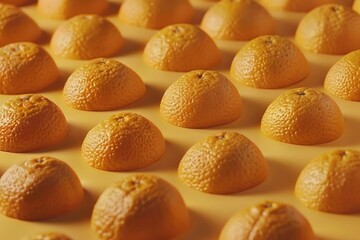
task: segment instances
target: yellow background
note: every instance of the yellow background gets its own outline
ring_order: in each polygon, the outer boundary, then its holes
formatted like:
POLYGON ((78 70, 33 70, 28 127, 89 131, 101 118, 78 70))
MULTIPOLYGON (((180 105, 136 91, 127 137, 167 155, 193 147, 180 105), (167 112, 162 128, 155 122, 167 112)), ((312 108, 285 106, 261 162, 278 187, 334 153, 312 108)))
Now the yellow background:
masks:
MULTIPOLYGON (((319 212, 305 208, 293 195, 293 187, 299 173, 306 163, 318 155, 334 149, 350 148, 360 150, 360 118, 359 103, 335 99, 341 108, 345 119, 346 127, 344 134, 334 142, 315 146, 298 146, 275 142, 263 136, 259 129, 261 117, 269 103, 282 92, 288 89, 270 90, 255 89, 243 86, 235 82, 244 102, 245 112, 238 120, 230 124, 209 129, 185 129, 174 126, 164 121, 159 114, 159 103, 165 89, 183 73, 157 71, 145 65, 141 57, 143 46, 156 31, 137 28, 121 24, 115 16, 119 5, 113 4, 108 18, 118 27, 126 40, 125 47, 116 58, 136 71, 147 85, 147 92, 141 100, 118 111, 100 112, 87 112, 72 109, 63 103, 61 93, 64 82, 76 67, 82 65, 85 61, 66 60, 54 57, 62 73, 62 80, 49 90, 42 93, 56 103, 64 112, 70 126, 70 132, 64 143, 53 148, 38 152, 19 154, 0 152, 0 175, 12 164, 37 156, 47 155, 56 157, 67 162, 78 174, 86 192, 83 204, 76 210, 66 215, 45 221, 35 222, 27 222, 0 216, 0 239, 13 240, 44 231, 58 231, 69 235, 75 240, 86 240, 97 239, 90 229, 90 218, 93 206, 100 193, 110 184, 133 172, 122 173, 101 171, 90 167, 81 159, 80 147, 85 134, 99 122, 107 118, 115 112, 124 111, 139 113, 152 121, 160 128, 166 139, 167 146, 165 154, 155 165, 135 172, 156 174, 176 186, 181 193, 190 211, 191 225, 189 231, 177 239, 191 239, 198 240, 216 239, 225 221, 238 211, 259 202, 266 200, 275 200, 294 205, 307 217, 319 239, 360 239, 360 214, 346 215, 338 215, 319 212), (230 195, 215 195, 202 193, 189 188, 180 183, 176 173, 178 163, 187 149, 198 140, 221 130, 238 131, 249 138, 258 145, 269 163, 269 175, 265 182, 256 188, 241 193, 230 195)), ((339 56, 320 55, 304 52, 311 65, 311 73, 309 77, 290 88, 304 86, 322 89, 323 80, 329 68, 341 57, 339 56)), ((279 11, 271 11, 277 22, 277 33, 292 39, 298 22, 304 14, 298 13, 287 13, 279 11)), ((230 62, 243 43, 235 42, 215 41, 223 53, 222 63, 214 68, 229 77, 230 62)), ((47 49, 51 32, 63 21, 48 19, 40 15, 35 6, 28 6, 23 8, 26 13, 33 17, 48 35, 41 44, 47 49)), ((197 16, 194 23, 198 24, 204 11, 214 3, 203 1, 191 1, 197 9, 197 16)), ((0 104, 13 96, 1 95, 0 104)))

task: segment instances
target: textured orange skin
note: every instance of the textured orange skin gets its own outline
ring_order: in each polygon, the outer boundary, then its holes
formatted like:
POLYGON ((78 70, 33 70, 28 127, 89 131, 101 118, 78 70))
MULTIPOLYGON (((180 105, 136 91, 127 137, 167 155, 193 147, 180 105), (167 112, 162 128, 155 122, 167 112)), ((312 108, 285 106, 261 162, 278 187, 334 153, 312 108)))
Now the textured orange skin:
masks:
POLYGON ((270 104, 263 115, 261 123, 261 130, 265 136, 277 141, 294 144, 303 145, 321 144, 332 141, 340 137, 344 130, 344 120, 341 111, 333 99, 321 91, 309 88, 296 88, 283 93, 270 104))
POLYGON ((238 213, 228 220, 221 232, 219 240, 237 240, 241 239, 258 240, 315 240, 316 238, 310 225, 306 218, 296 209, 292 206, 276 202, 270 202, 268 201, 249 208, 238 213))
POLYGON ((199 70, 195 70, 185 74, 173 83, 165 92, 161 101, 160 108, 160 112, 164 119, 177 126, 188 128, 205 128, 225 124, 234 121, 242 114, 243 108, 242 102, 239 94, 235 86, 223 75, 215 71, 199 70))
POLYGON ((167 182, 155 176, 154 175, 131 175, 121 180, 115 184, 109 187, 102 193, 94 207, 91 223, 92 228, 100 239, 105 240, 148 240, 171 239, 187 230, 189 223, 188 211, 182 198, 178 190, 167 182))
POLYGON ((307 12, 313 9, 322 5, 334 3, 332 4, 341 4, 347 6, 351 6, 353 0, 260 0, 259 2, 271 8, 279 8, 283 9, 287 11, 302 12, 307 12))
POLYGON ((297 180, 295 188, 295 194, 300 201, 307 207, 326 212, 342 214, 351 213, 355 213, 360 211, 360 194, 358 190, 358 187, 360 183, 360 152, 353 150, 336 150, 320 156, 311 161, 301 172, 297 180))
POLYGON ((266 35, 253 39, 242 47, 233 60, 230 71, 233 78, 245 85, 257 88, 267 88, 269 89, 280 88, 291 85, 298 82, 307 77, 310 71, 309 65, 305 57, 295 44, 288 40, 279 36, 273 35, 266 35))
POLYGON ((257 186, 265 180, 267 176, 267 163, 258 147, 246 137, 236 132, 222 132, 210 136, 198 142, 187 151, 180 162, 178 170, 179 179, 188 186, 203 192, 219 194, 224 194, 240 192, 257 186))
POLYGON ((358 12, 359 14, 360 12, 360 1, 359 0, 355 0, 353 4, 353 7, 354 11, 358 12))
POLYGON ((205 32, 195 25, 185 24, 174 24, 166 27, 157 32, 148 42, 145 47, 143 56, 146 63, 152 67, 160 70, 175 71, 181 71, 186 72, 192 70, 203 69, 207 69, 213 66, 219 62, 221 57, 221 53, 214 42, 205 32))
POLYGON ((333 4, 327 4, 310 11, 299 23, 295 36, 295 40, 300 47, 315 53, 336 54, 345 54, 360 48, 360 15, 354 11, 349 7, 333 4))
POLYGON ((10 43, 24 41, 28 41, 32 42, 37 40, 41 36, 42 32, 38 25, 27 15, 18 8, 12 5, 8 4, 4 4, 0 3, 0 47, 10 43))
POLYGON ((116 60, 100 58, 89 62, 74 71, 68 79, 64 87, 63 94, 66 103, 70 106, 76 109, 94 111, 111 110, 120 108, 137 100, 143 96, 146 90, 145 85, 139 76, 131 69, 116 60))
POLYGON ((109 21, 105 18, 95 15, 78 15, 61 24, 55 31, 50 42, 50 46, 53 52, 60 57, 72 59, 92 59, 102 57, 109 57, 117 54, 122 47, 124 41, 122 36, 118 29, 109 21))
POLYGON ((125 0, 122 4, 119 13, 119 17, 123 22, 140 27, 158 29, 162 28, 168 25, 179 23, 190 23, 195 15, 195 11, 194 9, 188 0, 125 0))
POLYGON ((59 70, 51 56, 41 47, 35 44, 26 42, 21 42, 19 43, 14 43, 6 45, 0 48, 0 93, 5 94, 19 94, 35 92, 45 89, 50 85, 58 80, 60 76, 59 70))
POLYGON ((24 95, 12 98, 0 106, 0 150, 10 152, 28 152, 43 149, 57 144, 64 140, 68 132, 68 125, 64 115, 58 106, 45 97, 40 95, 24 95))
POLYGON ((359 79, 360 73, 360 50, 358 50, 350 53, 343 57, 337 62, 332 66, 327 75, 324 82, 324 86, 327 91, 335 96, 346 100, 355 101, 360 101, 360 83, 359 79))
POLYGON ((266 9, 256 2, 252 0, 224 0, 217 3, 207 10, 201 22, 201 28, 213 38, 227 40, 238 40, 240 41, 249 40, 261 35, 272 34, 275 29, 275 21, 266 9))
POLYGON ((25 220, 37 220, 46 219, 62 215, 74 209, 82 202, 83 196, 83 189, 79 180, 76 174, 66 163, 51 157, 39 157, 13 165, 4 173, 0 179, 0 209, 1 213, 9 217, 25 220))
POLYGON ((89 165, 95 168, 111 171, 127 171, 142 168, 150 165, 160 159, 165 150, 165 141, 161 132, 154 124, 142 116, 134 113, 118 113, 113 115, 108 119, 100 123, 88 132, 82 144, 81 152, 83 157, 89 165))
POLYGON ((38 0, 37 6, 40 12, 48 17, 58 19, 68 19, 77 15, 84 14, 101 14, 105 12, 108 7, 108 2, 105 0, 38 0))
POLYGON ((45 233, 41 233, 31 236, 25 238, 22 240, 72 240, 71 238, 63 234, 54 232, 47 232, 45 233))

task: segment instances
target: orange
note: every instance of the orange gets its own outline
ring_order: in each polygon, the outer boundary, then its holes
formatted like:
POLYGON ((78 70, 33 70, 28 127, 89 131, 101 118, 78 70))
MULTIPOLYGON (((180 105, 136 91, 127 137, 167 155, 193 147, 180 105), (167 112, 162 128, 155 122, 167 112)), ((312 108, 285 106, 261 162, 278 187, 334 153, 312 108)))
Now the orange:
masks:
POLYGON ((229 240, 250 239, 259 240, 263 239, 270 240, 315 240, 316 238, 310 224, 306 218, 295 208, 293 206, 277 202, 269 201, 263 202, 265 203, 258 204, 239 212, 228 220, 221 232, 219 240, 229 240))
POLYGON ((185 154, 181 160, 178 169, 178 175, 180 180, 188 186, 203 192, 219 194, 224 194, 240 192, 257 186, 265 180, 267 176, 267 163, 258 147, 254 143, 244 136, 236 132, 221 132, 205 138, 193 145, 185 154))
POLYGON ((94 208, 91 221, 92 228, 100 239, 105 240, 118 240, 122 239, 131 240, 148 240, 171 239, 188 229, 189 223, 189 217, 187 208, 178 190, 169 183, 158 177, 150 175, 140 174, 128 176, 107 188, 100 196, 94 208))
POLYGON ((207 69, 213 66, 219 62, 221 57, 221 53, 214 42, 205 32, 195 25, 185 24, 174 24, 166 27, 157 32, 148 42, 145 47, 143 56, 146 63, 155 68, 160 70, 175 71, 182 71, 186 72, 191 70, 202 69, 207 69))
POLYGON ((46 219, 62 215, 76 208, 82 202, 83 196, 83 189, 79 180, 75 172, 64 162, 51 157, 38 157, 13 165, 4 173, 0 179, 0 212, 9 217, 25 220, 37 220, 46 219))
POLYGON ((46 16, 51 18, 62 19, 66 19, 82 14, 101 14, 105 12, 108 7, 108 2, 105 0, 47 0, 38 0, 37 6, 39 11, 46 16))
POLYGON ((273 8, 280 8, 287 11, 302 12, 307 12, 315 8, 325 4, 331 4, 329 3, 337 4, 341 4, 347 6, 351 6, 353 0, 260 0, 260 4, 261 3, 268 7, 273 8))
POLYGON ((360 194, 358 190, 358 187, 360 183, 360 152, 353 150, 335 150, 321 155, 309 162, 301 172, 297 180, 295 188, 295 194, 300 201, 307 207, 326 212, 342 214, 347 213, 354 213, 360 211, 360 194))
POLYGON ((119 108, 129 104, 137 100, 143 96, 146 89, 145 85, 139 76, 131 69, 116 60, 100 58, 89 62, 74 71, 68 79, 64 87, 63 93, 66 103, 70 106, 76 109, 87 110, 111 110, 119 108))
POLYGON ((54 232, 46 232, 44 233, 39 233, 35 235, 24 238, 23 240, 72 240, 71 238, 63 234, 54 232))
POLYGON ((38 150, 53 146, 61 142, 67 136, 68 128, 67 122, 64 115, 58 106, 44 96, 38 95, 23 95, 21 96, 13 97, 0 106, 0 150, 10 152, 26 152, 38 150))
POLYGON ((0 48, 0 93, 5 94, 18 94, 36 92, 45 89, 50 85, 58 80, 60 76, 59 70, 51 56, 41 47, 35 44, 26 42, 22 42, 18 43, 12 43, 0 48))
POLYGON ((360 15, 347 6, 332 4, 327 4, 310 11, 300 22, 296 31, 295 39, 298 45, 303 48, 312 52, 330 54, 345 54, 360 48, 360 15))
POLYGON ((0 47, 10 43, 24 41, 31 41, 29 42, 36 41, 42 35, 42 31, 36 23, 36 22, 18 8, 12 5, 8 4, 4 4, 0 3, 0 47))
POLYGON ((237 54, 232 63, 230 72, 234 79, 248 86, 259 88, 281 88, 298 82, 307 77, 310 71, 308 62, 298 47, 289 40, 279 36, 273 35, 268 35, 256 38, 245 44, 237 54))
POLYGON ((53 52, 60 57, 72 59, 92 59, 100 57, 108 57, 117 54, 122 47, 124 41, 122 36, 118 29, 107 19, 96 15, 78 15, 62 23, 55 31, 50 42, 50 46, 53 52))
POLYGON ((188 128, 205 128, 225 124, 234 121, 242 114, 243 108, 240 96, 235 86, 223 75, 216 71, 202 70, 197 70, 186 73, 170 85, 163 95, 160 106, 160 112, 166 121, 177 126, 188 128))
POLYGON ((249 40, 261 35, 272 34, 275 28, 275 21, 266 9, 256 2, 252 0, 222 0, 208 9, 203 18, 201 24, 201 28, 213 38, 227 40, 241 40, 239 41, 249 40))
POLYGON ((155 125, 143 116, 133 113, 118 113, 113 115, 108 119, 100 123, 88 132, 83 142, 81 150, 83 157, 90 166, 103 170, 114 171, 127 171, 142 168, 150 165, 160 159, 165 150, 165 141, 161 132, 155 125))
POLYGON ((278 97, 269 105, 264 114, 261 121, 261 130, 265 136, 277 141, 294 144, 303 145, 321 144, 332 141, 340 137, 344 130, 344 120, 341 111, 335 101, 323 92, 309 88, 297 88, 286 91, 278 97))
POLYGON ((355 0, 353 4, 353 8, 356 12, 360 13, 360 1, 359 0, 355 0))
POLYGON ((173 1, 165 0, 125 0, 122 4, 119 11, 119 17, 123 22, 140 27, 158 29, 162 28, 168 25, 179 23, 190 23, 195 15, 195 11, 194 9, 188 0, 171 0, 173 1))
POLYGON ((360 50, 358 50, 350 53, 343 57, 337 62, 332 66, 327 75, 324 82, 324 86, 327 91, 337 97, 347 100, 356 101, 360 101, 360 83, 359 79, 360 73, 360 50))

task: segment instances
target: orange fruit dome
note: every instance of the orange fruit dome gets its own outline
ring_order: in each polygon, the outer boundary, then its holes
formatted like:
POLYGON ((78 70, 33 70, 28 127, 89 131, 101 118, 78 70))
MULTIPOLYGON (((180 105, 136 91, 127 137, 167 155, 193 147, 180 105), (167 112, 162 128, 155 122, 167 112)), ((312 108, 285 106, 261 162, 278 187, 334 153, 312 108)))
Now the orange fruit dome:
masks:
POLYGON ((226 194, 240 192, 255 187, 264 181, 267 176, 267 163, 258 147, 246 137, 236 132, 222 132, 210 136, 201 140, 191 147, 185 154, 180 162, 178 169, 178 175, 180 180, 188 186, 203 192, 219 194, 226 194))
POLYGON ((353 4, 353 8, 356 12, 360 13, 360 0, 355 0, 353 4))
POLYGON ((252 0, 222 0, 208 9, 203 18, 201 24, 201 28, 213 38, 227 40, 249 40, 261 35, 272 34, 275 29, 275 21, 266 9, 256 2, 252 0))
POLYGON ((332 4, 327 4, 310 11, 300 22, 296 31, 295 40, 300 47, 315 53, 334 54, 345 54, 360 48, 360 15, 348 7, 342 5, 332 4))
POLYGON ((19 94, 35 92, 45 89, 60 78, 60 73, 52 57, 41 47, 35 44, 26 42, 21 42, 19 43, 14 43, 6 45, 0 48, 0 93, 5 94, 19 94))
POLYGON ((72 240, 71 238, 63 234, 54 232, 47 232, 43 233, 39 233, 35 235, 29 236, 23 239, 24 240, 72 240))
POLYGON ((145 85, 139 76, 132 70, 116 60, 100 58, 89 62, 79 68, 72 73, 66 82, 64 87, 63 94, 66 103, 70 106, 76 109, 95 111, 106 110, 111 110, 119 108, 129 104, 141 98, 144 94, 146 90, 145 85))
POLYGON ((133 113, 118 113, 113 115, 108 119, 100 123, 88 132, 83 142, 81 150, 82 156, 90 166, 98 169, 112 171, 124 171, 133 170, 149 166, 161 158, 165 150, 165 141, 161 132, 152 122, 140 115, 133 113))
POLYGON ((322 5, 329 4, 341 4, 347 6, 351 6, 353 0, 260 0, 259 2, 267 7, 272 8, 279 8, 287 11, 302 12, 307 12, 313 9, 322 5))
POLYGON ((321 211, 342 214, 360 212, 360 192, 357 190, 360 183, 360 152, 353 150, 336 150, 331 152, 325 153, 317 157, 313 160, 303 169, 298 178, 295 187, 295 194, 300 201, 307 207, 321 211))
POLYGON ((122 4, 119 11, 119 17, 122 22, 136 26, 140 27, 158 29, 162 28, 168 25, 179 23, 190 23, 195 15, 195 11, 194 9, 188 0, 125 0, 122 4))
POLYGON ((64 115, 58 106, 44 96, 38 95, 23 95, 21 96, 13 97, 0 106, 0 150, 10 152, 28 152, 43 149, 57 144, 64 140, 68 132, 68 125, 64 115))
POLYGON ((189 216, 187 208, 178 190, 166 181, 156 176, 141 174, 131 175, 106 188, 97 201, 94 208, 91 221, 92 228, 100 239, 105 240, 118 240, 123 239, 132 240, 165 239, 172 239, 187 230, 189 226, 189 216))
POLYGON ((323 92, 309 88, 297 88, 284 92, 269 105, 264 114, 261 121, 261 130, 265 136, 277 141, 294 144, 303 145, 321 144, 332 141, 340 137, 344 130, 344 120, 341 111, 335 101, 323 92))
POLYGON ((279 88, 291 85, 300 81, 307 77, 310 70, 309 65, 305 57, 298 47, 289 40, 280 36, 272 35, 264 35, 256 38, 245 44, 236 55, 232 63, 230 72, 233 78, 245 85, 257 88, 279 88))
POLYGON ((355 101, 360 101, 360 86, 359 82, 360 68, 360 50, 357 50, 350 53, 343 57, 332 66, 327 75, 324 82, 324 86, 327 91, 335 96, 346 100, 355 101))
POLYGON ((28 41, 32 42, 38 40, 42 34, 42 31, 36 23, 36 22, 18 8, 12 5, 8 4, 4 4, 0 3, 0 46, 3 46, 7 44, 15 42, 28 41))
POLYGON ((221 232, 219 240, 259 239, 280 240, 284 239, 301 240, 315 240, 316 238, 309 222, 297 209, 290 205, 280 203, 271 201, 266 201, 266 202, 253 206, 238 213, 229 219, 223 228, 221 232))
POLYGON ((75 172, 64 162, 51 157, 39 157, 16 164, 12 166, 4 173, 0 179, 0 212, 6 216, 23 220, 39 220, 51 218, 65 214, 79 206, 83 198, 83 189, 79 180, 75 172))
POLYGON ((235 86, 223 75, 216 71, 200 70, 197 70, 186 73, 170 85, 163 95, 160 106, 160 113, 166 121, 177 126, 188 128, 205 128, 229 123, 237 119, 242 114, 243 108, 242 102, 239 94, 235 86))
POLYGON ((105 0, 90 0, 92 1, 86 0, 38 0, 37 6, 39 11, 46 16, 51 18, 62 19, 66 19, 82 14, 102 14, 107 10, 108 6, 108 2, 105 0))
POLYGON ((96 15, 78 15, 62 23, 55 31, 51 39, 50 46, 52 51, 57 55, 64 58, 75 59, 92 59, 102 57, 109 57, 118 53, 122 47, 124 41, 122 36, 118 29, 107 19, 96 15))
POLYGON ((219 62, 221 57, 221 53, 214 42, 205 32, 195 25, 185 24, 174 24, 166 27, 157 32, 148 42, 145 47, 143 56, 146 63, 152 67, 160 70, 175 71, 187 71, 199 69, 207 69, 213 66, 219 62))

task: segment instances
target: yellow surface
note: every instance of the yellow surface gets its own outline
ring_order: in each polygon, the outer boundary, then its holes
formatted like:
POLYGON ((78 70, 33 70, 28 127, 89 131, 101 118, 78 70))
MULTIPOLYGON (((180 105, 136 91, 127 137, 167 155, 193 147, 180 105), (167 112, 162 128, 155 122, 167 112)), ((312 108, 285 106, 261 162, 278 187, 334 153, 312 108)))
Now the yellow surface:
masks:
MULTIPOLYGON (((164 90, 183 73, 157 71, 143 64, 141 55, 144 44, 156 31, 137 28, 120 24, 116 16, 116 3, 109 19, 117 25, 126 40, 125 47, 116 58, 136 71, 143 79, 147 86, 147 92, 141 100, 118 111, 100 112, 87 112, 72 109, 65 104, 60 94, 65 80, 74 69, 86 61, 55 59, 62 73, 62 81, 51 89, 43 93, 62 108, 70 125, 69 135, 64 143, 49 150, 23 154, 0 152, 0 175, 11 165, 34 156, 49 155, 66 161, 79 175, 86 192, 84 201, 81 207, 75 211, 64 216, 41 222, 26 222, 0 216, 0 239, 13 240, 42 231, 59 231, 69 235, 75 240, 86 240, 97 239, 90 229, 90 218, 94 202, 105 187, 131 173, 106 172, 89 167, 80 156, 80 147, 86 133, 100 121, 108 117, 115 112, 124 111, 139 113, 151 120, 160 128, 166 139, 167 146, 165 154, 159 162, 138 172, 155 174, 167 180, 179 189, 189 209, 191 217, 191 227, 188 232, 176 239, 206 240, 216 239, 225 221, 239 210, 265 200, 275 200, 293 205, 307 217, 319 239, 359 239, 360 214, 346 215, 338 215, 319 212, 305 208, 294 196, 293 190, 296 179, 304 165, 313 158, 321 153, 341 148, 351 148, 359 150, 360 142, 360 103, 335 99, 341 108, 345 118, 346 128, 342 137, 331 143, 314 146, 299 146, 276 142, 266 138, 260 131, 261 116, 270 102, 282 92, 293 87, 307 86, 321 89, 326 72, 341 56, 334 56, 305 53, 311 65, 311 74, 306 80, 287 88, 278 90, 263 90, 246 87, 235 82, 244 103, 245 111, 242 117, 233 123, 215 128, 198 130, 175 127, 162 119, 159 112, 159 104, 164 90), (235 195, 215 195, 198 192, 180 183, 176 174, 178 162, 189 147, 197 141, 220 130, 231 130, 238 131, 256 143, 262 151, 269 163, 269 175, 265 182, 256 188, 235 195)), ((298 13, 272 12, 277 21, 277 33, 292 38, 297 24, 303 15, 298 13)), ((243 44, 239 42, 216 41, 223 54, 223 61, 216 69, 228 76, 231 60, 243 44)), ((42 18, 34 6, 28 6, 23 9, 33 17, 43 29, 50 33, 61 21, 42 18)), ((199 0, 192 2, 199 12, 195 23, 199 23, 202 13, 213 3, 199 0)), ((3 95, 0 98, 0 104, 11 97, 3 95)), ((42 45, 47 46, 48 41, 44 41, 42 45)))

